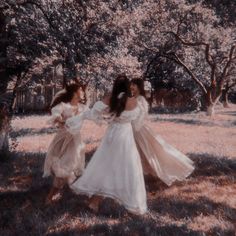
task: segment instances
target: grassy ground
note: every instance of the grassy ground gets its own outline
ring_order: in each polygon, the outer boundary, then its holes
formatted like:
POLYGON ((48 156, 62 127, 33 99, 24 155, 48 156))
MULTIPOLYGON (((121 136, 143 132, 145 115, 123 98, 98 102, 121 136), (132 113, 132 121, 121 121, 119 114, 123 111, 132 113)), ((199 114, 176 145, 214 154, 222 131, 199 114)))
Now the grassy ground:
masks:
MULTIPOLYGON (((167 187, 157 179, 145 176, 148 195, 148 202, 149 212, 144 216, 132 216, 122 207, 115 204, 109 199, 105 199, 100 207, 99 213, 95 214, 86 207, 86 197, 75 195, 67 188, 62 191, 51 206, 45 206, 44 201, 50 187, 51 179, 42 179, 42 168, 47 147, 55 131, 46 124, 47 116, 35 116, 15 117, 12 124, 13 128, 12 136, 17 138, 18 145, 8 158, 3 159, 0 164, 0 235, 115 235, 180 236, 191 235, 234 236, 236 231, 236 116, 236 106, 232 106, 230 110, 218 108, 216 117, 210 119, 202 113, 194 114, 170 115, 151 115, 149 124, 169 142, 189 156, 195 162, 196 170, 186 181, 167 187)), ((87 147, 87 160, 92 154, 104 133, 105 127, 98 128, 88 121, 82 131, 87 147)))

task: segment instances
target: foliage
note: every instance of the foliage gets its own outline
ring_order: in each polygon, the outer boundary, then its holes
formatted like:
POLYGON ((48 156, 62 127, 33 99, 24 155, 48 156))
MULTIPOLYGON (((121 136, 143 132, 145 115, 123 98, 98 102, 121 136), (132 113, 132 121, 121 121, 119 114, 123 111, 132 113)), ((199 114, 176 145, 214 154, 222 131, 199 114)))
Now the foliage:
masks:
MULTIPOLYGON (((9 80, 17 86, 30 83, 33 87, 35 78, 39 78, 37 83, 44 79, 46 83, 50 83, 50 73, 44 74, 45 70, 62 65, 63 80, 59 83, 64 84, 71 80, 80 79, 98 89, 106 89, 117 74, 125 72, 129 77, 143 77, 151 81, 154 88, 160 83, 172 83, 181 88, 193 89, 198 100, 203 91, 201 83, 207 88, 211 85, 211 68, 205 58, 204 43, 209 45, 211 58, 217 66, 214 77, 221 78, 229 51, 235 41, 235 22, 231 10, 232 2, 224 3, 214 6, 207 1, 180 0, 116 1, 98 1, 92 0, 88 1, 60 0, 56 1, 50 0, 21 0, 15 1, 7 0, 0 5, 4 12, 6 30, 9 41, 7 48, 7 64, 9 80), (171 58, 159 58, 169 52, 178 56, 178 57, 194 75, 199 82, 193 81, 184 68, 171 58), (169 32, 174 32, 182 39, 189 42, 204 42, 194 47, 184 44, 169 32), (223 9, 228 9, 225 15, 223 9), (31 76, 34 74, 42 76, 31 76)), ((232 63, 228 70, 232 73, 228 77, 233 78, 235 64, 232 63)))

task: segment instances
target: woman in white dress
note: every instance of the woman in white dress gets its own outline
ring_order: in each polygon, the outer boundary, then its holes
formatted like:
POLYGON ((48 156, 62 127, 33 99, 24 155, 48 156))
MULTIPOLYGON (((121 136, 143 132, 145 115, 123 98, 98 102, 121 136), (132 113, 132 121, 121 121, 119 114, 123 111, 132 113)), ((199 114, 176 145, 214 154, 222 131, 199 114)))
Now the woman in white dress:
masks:
POLYGON ((144 172, 160 178, 161 180, 169 186, 176 180, 180 181, 185 179, 187 177, 193 172, 194 168, 194 164, 189 158, 179 151, 164 141, 161 136, 153 132, 153 131, 145 122, 146 118, 148 114, 148 104, 145 98, 144 83, 143 79, 133 79, 131 82, 131 91, 133 96, 137 98, 140 113, 137 119, 133 123, 134 136, 138 149, 140 153, 144 172))
MULTIPOLYGON (((79 194, 85 194, 89 196, 95 195, 96 196, 109 197, 115 199, 129 211, 136 214, 143 214, 147 211, 146 198, 146 193, 143 172, 140 157, 135 142, 131 122, 136 119, 139 112, 137 105, 136 99, 130 97, 130 84, 128 79, 124 76, 120 76, 115 80, 111 97, 96 103, 92 109, 84 115, 83 119, 89 119, 98 120, 102 113, 106 113, 112 114, 112 118, 100 145, 85 169, 83 175, 71 185, 72 190, 79 194)), ((101 198, 95 197, 89 206, 97 211, 101 198)), ((76 129, 75 119, 72 118, 66 123, 69 129, 73 130, 73 126, 76 129)))
POLYGON ((47 177, 51 175, 54 177, 53 186, 48 194, 46 202, 49 203, 51 202, 53 197, 58 190, 62 188, 66 184, 71 184, 75 180, 77 176, 81 175, 83 171, 85 163, 85 146, 81 138, 80 132, 77 132, 76 135, 73 135, 67 131, 65 127, 65 123, 67 119, 76 115, 84 111, 86 107, 81 97, 85 97, 83 86, 79 84, 72 84, 67 86, 65 90, 60 91, 54 98, 51 105, 51 117, 49 121, 52 125, 58 127, 58 130, 48 149, 44 165, 44 172, 43 177, 47 177))

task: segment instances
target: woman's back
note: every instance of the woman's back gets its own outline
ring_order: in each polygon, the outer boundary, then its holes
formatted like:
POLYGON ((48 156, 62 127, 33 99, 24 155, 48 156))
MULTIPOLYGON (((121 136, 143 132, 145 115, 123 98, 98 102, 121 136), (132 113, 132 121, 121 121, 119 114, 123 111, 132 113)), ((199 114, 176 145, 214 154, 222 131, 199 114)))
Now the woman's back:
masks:
MULTIPOLYGON (((136 119, 137 115, 138 115, 138 111, 137 102, 136 98, 132 97, 128 97, 126 102, 124 111, 121 112, 120 116, 116 117, 115 116, 113 120, 119 122, 130 122, 135 119, 136 119)), ((110 102, 110 97, 105 97, 102 102, 108 106, 109 106, 110 102)))
MULTIPOLYGON (((134 97, 128 97, 125 105, 125 109, 126 111, 133 110, 137 105, 137 99, 134 97)), ((110 102, 111 96, 107 96, 101 101, 108 106, 110 105, 110 102)))
POLYGON ((125 111, 129 111, 134 110, 137 106, 137 102, 136 98, 132 97, 130 98, 128 98, 126 103, 125 110, 125 111))

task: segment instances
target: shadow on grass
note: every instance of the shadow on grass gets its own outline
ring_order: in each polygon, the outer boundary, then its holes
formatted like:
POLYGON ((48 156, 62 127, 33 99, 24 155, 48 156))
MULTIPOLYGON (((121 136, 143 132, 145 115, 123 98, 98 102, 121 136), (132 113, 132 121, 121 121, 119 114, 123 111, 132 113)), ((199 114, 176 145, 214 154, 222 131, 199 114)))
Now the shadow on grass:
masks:
POLYGON ((19 175, 23 176, 28 175, 33 175, 37 176, 41 174, 42 174, 42 168, 44 160, 46 154, 42 152, 37 153, 33 153, 17 152, 19 153, 12 152, 8 157, 8 159, 3 162, 1 162, 0 167, 0 183, 6 182, 6 180, 11 178, 12 177, 16 177, 19 175))
POLYGON ((55 133, 57 129, 52 127, 47 127, 49 128, 43 128, 38 130, 33 128, 26 128, 15 131, 11 131, 10 136, 13 138, 21 137, 31 135, 38 135, 47 134, 51 134, 55 133))
POLYGON ((214 126, 216 125, 212 122, 208 121, 203 121, 191 119, 175 118, 166 118, 158 117, 152 120, 155 122, 165 122, 180 123, 189 125, 193 125, 210 126, 214 126))
POLYGON ((159 214, 167 214, 173 218, 175 219, 192 218, 199 216, 207 216, 212 215, 216 216, 221 215, 222 219, 233 222, 236 222, 236 209, 230 207, 224 204, 214 202, 205 197, 201 197, 194 201, 186 202, 188 201, 183 201, 179 199, 176 196, 176 199, 172 199, 164 197, 164 198, 160 197, 160 198, 153 200, 150 201, 150 209, 153 211, 157 212, 159 214))
POLYGON ((74 236, 78 235, 85 236, 97 235, 104 236, 123 236, 127 235, 134 236, 204 236, 204 234, 200 232, 196 231, 190 230, 185 226, 178 226, 173 224, 166 226, 160 226, 154 221, 150 219, 128 219, 127 221, 113 225, 109 225, 105 223, 97 224, 87 228, 84 230, 80 230, 76 229, 63 232, 48 234, 51 236, 73 235, 74 236))
POLYGON ((191 119, 177 118, 166 118, 158 117, 151 120, 154 122, 170 122, 180 124, 193 125, 202 126, 215 127, 213 126, 229 128, 235 125, 235 122, 227 121, 219 123, 215 123, 212 121, 207 121, 191 119))
POLYGON ((236 111, 222 111, 218 113, 222 115, 227 115, 236 116, 236 111))
POLYGON ((234 178, 236 182, 236 160, 234 159, 229 159, 226 157, 220 157, 212 155, 205 153, 190 153, 189 152, 188 157, 194 161, 195 166, 195 170, 193 174, 192 175, 193 177, 202 176, 221 176, 223 175, 234 178))
MULTIPOLYGON (((148 204, 151 214, 155 216, 155 219, 148 214, 144 217, 131 215, 121 206, 115 203, 110 199, 105 199, 100 206, 99 213, 95 214, 87 208, 87 197, 75 195, 68 187, 61 192, 61 196, 50 206, 45 205, 45 199, 51 185, 51 178, 42 179, 42 170, 45 153, 12 153, 8 160, 0 164, 0 230, 3 235, 112 235, 131 235, 190 236, 203 236, 204 233, 188 229, 186 225, 182 226, 160 222, 159 215, 169 215, 171 219, 184 220, 185 218, 192 219, 197 216, 219 216, 223 219, 230 222, 236 222, 236 209, 230 207, 222 203, 216 203, 205 197, 201 197, 196 200, 188 202, 177 198, 157 197, 148 200, 148 204), (22 176, 29 177, 30 181, 20 185, 15 179, 22 176), (76 223, 76 227, 71 230, 72 220, 78 217, 80 223, 76 223), (109 223, 112 219, 115 223, 109 223)), ((189 154, 189 156, 195 163, 196 169, 192 176, 197 182, 198 177, 219 176, 226 176, 233 183, 235 182, 236 166, 236 161, 217 157, 206 154, 189 154)), ((161 192, 163 188, 168 188, 160 181, 148 176, 145 178, 148 192, 161 192)), ((206 235, 233 236, 234 232, 229 230, 225 230, 218 228, 214 228, 206 235)), ((86 154, 86 162, 90 160, 95 150, 86 154)))

